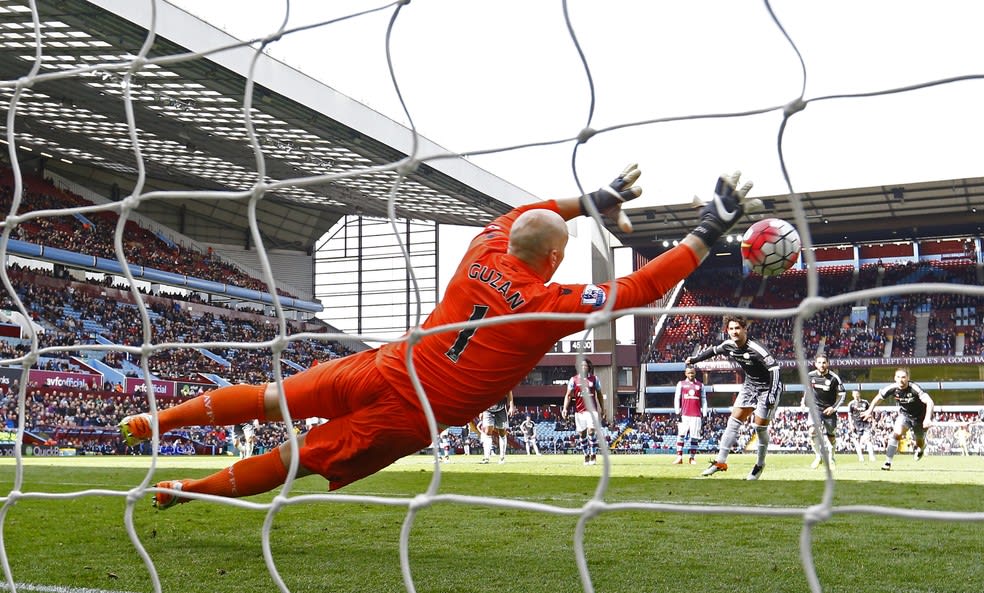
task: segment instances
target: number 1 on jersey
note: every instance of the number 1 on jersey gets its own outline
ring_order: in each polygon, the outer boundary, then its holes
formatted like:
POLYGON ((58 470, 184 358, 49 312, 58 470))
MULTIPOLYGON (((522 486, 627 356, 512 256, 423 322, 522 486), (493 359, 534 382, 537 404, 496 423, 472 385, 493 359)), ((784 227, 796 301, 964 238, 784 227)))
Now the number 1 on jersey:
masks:
MULTIPOLYGON (((463 351, 473 336, 477 328, 471 327, 460 330, 453 344, 446 353, 447 357, 454 362, 457 362, 463 351)), ((483 319, 488 312, 489 307, 485 305, 473 305, 473 311, 468 321, 473 321, 483 319)))

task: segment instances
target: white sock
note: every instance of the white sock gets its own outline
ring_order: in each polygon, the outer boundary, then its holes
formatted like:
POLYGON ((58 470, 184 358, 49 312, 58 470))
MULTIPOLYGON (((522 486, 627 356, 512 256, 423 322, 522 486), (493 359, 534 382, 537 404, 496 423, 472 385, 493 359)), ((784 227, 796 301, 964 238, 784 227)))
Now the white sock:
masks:
POLYGON ((812 434, 809 440, 812 451, 815 453, 816 460, 820 460, 822 456, 815 437, 812 434))
POLYGON ((765 466, 765 459, 768 451, 769 439, 768 426, 755 426, 755 431, 758 437, 757 454, 757 465, 761 466, 765 466))
POLYGON ((893 440, 892 440, 888 446, 886 452, 886 462, 891 463, 898 450, 898 442, 893 440))
POLYGON ((742 423, 733 417, 729 417, 724 434, 722 435, 717 458, 718 463, 725 463, 731 450, 737 442, 739 429, 742 423))

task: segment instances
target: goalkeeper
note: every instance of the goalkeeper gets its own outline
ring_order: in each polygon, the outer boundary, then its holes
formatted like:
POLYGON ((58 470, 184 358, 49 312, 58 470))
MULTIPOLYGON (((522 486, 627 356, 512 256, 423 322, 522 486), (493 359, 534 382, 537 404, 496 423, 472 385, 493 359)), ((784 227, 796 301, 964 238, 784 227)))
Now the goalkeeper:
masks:
MULTIPOLYGON (((412 368, 422 385, 440 428, 466 424, 520 382, 559 339, 585 328, 584 320, 545 320, 537 319, 435 332, 420 338, 412 348, 406 340, 319 364, 283 381, 284 397, 292 418, 322 417, 330 420, 297 437, 300 475, 320 474, 329 481, 329 490, 342 488, 432 444, 423 409, 410 379, 407 357, 412 356, 412 368)), ((518 314, 549 313, 591 313, 601 310, 613 296, 615 309, 645 306, 661 296, 696 269, 715 242, 739 220, 747 207, 761 205, 761 201, 745 199, 752 184, 737 187, 739 173, 718 178, 714 197, 700 211, 698 224, 678 245, 631 274, 603 284, 547 284, 563 261, 568 238, 567 220, 596 211, 614 219, 626 233, 632 226, 620 206, 642 194, 635 184, 641 171, 633 164, 609 185, 584 196, 523 205, 492 221, 471 242, 447 288, 445 296, 422 325, 423 329, 518 314)), ((158 413, 159 435, 180 426, 237 424, 257 419, 261 422, 282 421, 277 384, 223 386, 158 413)), ((289 440, 273 451, 242 460, 204 479, 159 481, 153 504, 162 509, 187 500, 178 491, 233 497, 254 495, 279 487, 287 477, 291 452, 289 440)), ((124 418, 119 426, 125 441, 134 443, 151 439, 152 417, 146 413, 124 418)))

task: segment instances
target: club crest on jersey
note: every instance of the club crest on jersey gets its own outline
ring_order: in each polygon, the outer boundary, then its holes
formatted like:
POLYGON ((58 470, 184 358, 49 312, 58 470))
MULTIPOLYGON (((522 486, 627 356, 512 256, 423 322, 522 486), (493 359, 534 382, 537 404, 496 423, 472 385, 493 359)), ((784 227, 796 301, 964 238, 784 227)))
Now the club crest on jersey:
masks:
POLYGON ((581 303, 584 305, 591 305, 595 307, 599 307, 603 306, 606 300, 606 294, 604 290, 595 285, 587 285, 584 289, 581 296, 581 303))

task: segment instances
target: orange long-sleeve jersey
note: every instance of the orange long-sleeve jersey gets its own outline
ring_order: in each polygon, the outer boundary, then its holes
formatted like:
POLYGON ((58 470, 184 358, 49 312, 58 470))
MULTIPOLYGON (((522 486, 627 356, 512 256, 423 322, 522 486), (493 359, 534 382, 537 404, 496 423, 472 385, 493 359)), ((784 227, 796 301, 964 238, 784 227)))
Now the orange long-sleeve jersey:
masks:
MULTIPOLYGON (((454 329, 426 336, 413 346, 413 363, 438 422, 448 425, 463 425, 500 398, 526 376, 557 341, 584 328, 584 320, 546 320, 538 319, 454 329)), ((533 313, 590 313, 603 308, 611 293, 611 284, 547 284, 521 260, 507 253, 509 234, 516 217, 528 210, 541 207, 557 211, 556 202, 551 200, 517 208, 490 223, 472 241, 448 286, 444 297, 424 323, 425 329, 474 320, 533 313)), ((644 306, 660 297, 693 271, 701 262, 689 247, 681 245, 656 258, 639 270, 616 280, 616 309, 644 306)), ((377 357, 377 368, 402 393, 416 400, 405 363, 407 341, 383 345, 377 357)))

